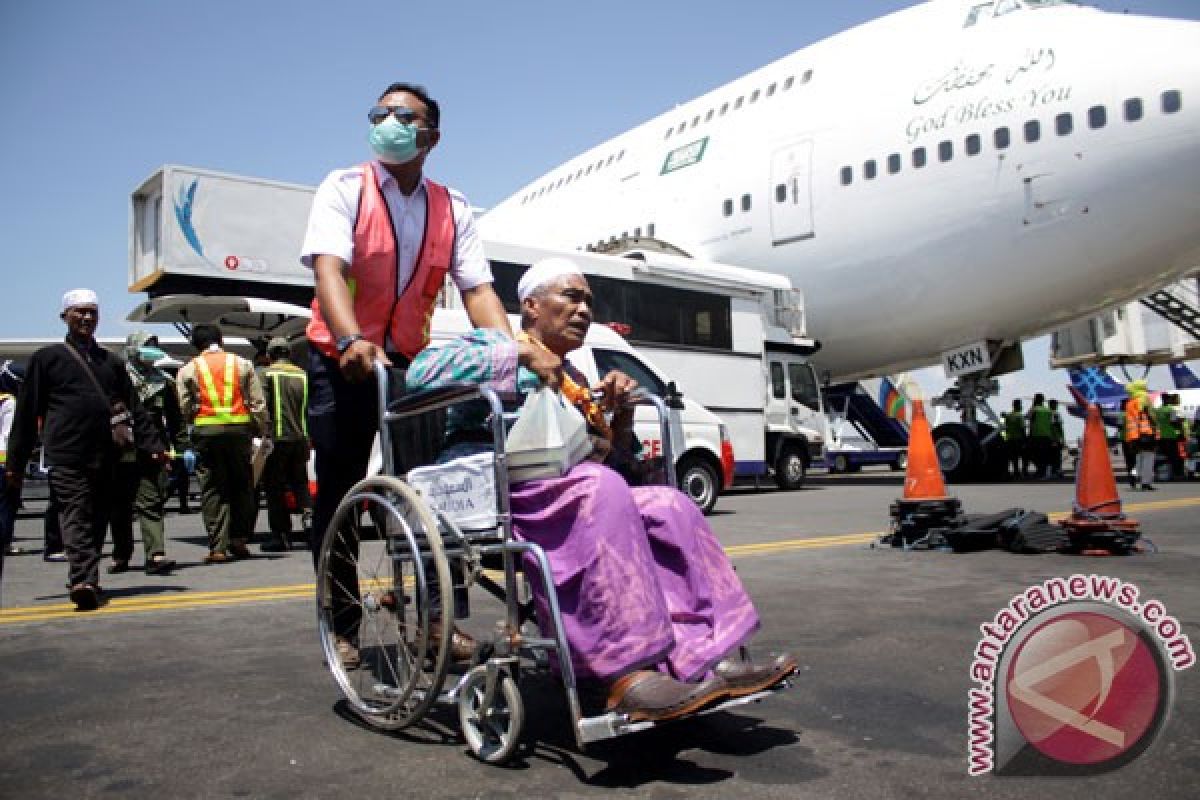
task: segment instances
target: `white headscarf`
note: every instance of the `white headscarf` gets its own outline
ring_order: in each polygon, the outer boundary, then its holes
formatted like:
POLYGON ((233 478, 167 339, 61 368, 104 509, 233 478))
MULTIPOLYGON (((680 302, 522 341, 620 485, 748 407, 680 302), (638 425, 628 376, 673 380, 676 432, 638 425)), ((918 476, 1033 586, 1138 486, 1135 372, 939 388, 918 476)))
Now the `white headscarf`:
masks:
POLYGON ((517 291, 519 301, 523 301, 540 287, 553 280, 570 275, 583 275, 582 271, 572 260, 562 257, 549 257, 536 262, 523 274, 518 284, 517 291))
POLYGON ((98 297, 95 291, 81 288, 68 291, 62 296, 62 311, 64 312, 73 307, 84 305, 94 305, 98 306, 98 297))

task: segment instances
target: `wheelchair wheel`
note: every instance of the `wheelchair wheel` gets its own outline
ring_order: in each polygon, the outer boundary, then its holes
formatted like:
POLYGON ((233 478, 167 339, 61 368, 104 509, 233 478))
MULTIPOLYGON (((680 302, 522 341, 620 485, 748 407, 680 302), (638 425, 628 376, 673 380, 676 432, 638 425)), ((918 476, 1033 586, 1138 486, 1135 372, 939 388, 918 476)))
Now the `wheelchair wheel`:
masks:
POLYGON ((453 622, 452 591, 448 566, 436 520, 416 492, 404 482, 393 477, 375 475, 354 486, 338 506, 321 547, 316 590, 319 629, 324 655, 335 680, 352 709, 372 727, 396 731, 420 720, 438 697, 446 674, 453 622), (357 646, 359 663, 344 663, 339 638, 357 646), (432 613, 431 606, 440 591, 446 608, 441 614, 432 613))
POLYGON ((523 702, 515 681, 507 669, 498 670, 492 686, 488 686, 488 668, 486 664, 472 668, 465 677, 459 693, 459 717, 462 733, 473 755, 488 764, 504 764, 511 758, 519 744, 524 722, 523 702))

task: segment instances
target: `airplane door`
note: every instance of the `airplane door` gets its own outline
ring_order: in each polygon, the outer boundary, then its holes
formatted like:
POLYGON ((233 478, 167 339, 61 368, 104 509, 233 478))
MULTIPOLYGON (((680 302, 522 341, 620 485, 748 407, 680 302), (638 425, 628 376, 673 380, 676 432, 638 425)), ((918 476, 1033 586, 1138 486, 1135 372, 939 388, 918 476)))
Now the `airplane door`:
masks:
POLYGON ((814 237, 812 214, 811 174, 812 140, 808 139, 795 142, 776 150, 771 159, 771 184, 769 193, 771 214, 772 242, 775 247, 814 237))

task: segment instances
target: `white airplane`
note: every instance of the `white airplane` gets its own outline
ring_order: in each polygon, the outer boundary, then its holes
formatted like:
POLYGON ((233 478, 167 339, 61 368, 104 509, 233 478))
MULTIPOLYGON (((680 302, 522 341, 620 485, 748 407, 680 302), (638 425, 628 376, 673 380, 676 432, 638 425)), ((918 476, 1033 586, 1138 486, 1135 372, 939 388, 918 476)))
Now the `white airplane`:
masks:
POLYGON ((997 420, 985 400, 997 390, 994 376, 1021 368, 1021 341, 1143 294, 1200 266, 1200 23, 1102 12, 1059 0, 936 0, 869 22, 786 56, 592 148, 544 174, 481 216, 483 236, 493 240, 625 252, 654 247, 787 275, 805 294, 810 332, 824 343, 815 360, 838 381, 882 375, 934 363, 940 356, 957 385, 936 401, 959 409, 963 422, 939 425, 934 434, 942 464, 952 478, 969 477, 986 464, 997 420))

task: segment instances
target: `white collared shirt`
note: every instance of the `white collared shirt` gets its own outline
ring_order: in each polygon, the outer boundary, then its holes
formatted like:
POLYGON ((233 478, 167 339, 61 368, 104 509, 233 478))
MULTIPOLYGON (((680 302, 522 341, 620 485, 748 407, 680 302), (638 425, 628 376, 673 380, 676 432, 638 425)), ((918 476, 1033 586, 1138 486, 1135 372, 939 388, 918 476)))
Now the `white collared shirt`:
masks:
MULTIPOLYGON (((320 184, 314 196, 300 262, 312 269, 316 255, 325 254, 336 256, 349 264, 353 262, 353 236, 362 184, 360 167, 334 170, 320 184)), ((370 161, 391 216, 398 249, 397 297, 404 291, 412 277, 424 234, 427 210, 427 191, 425 177, 411 196, 404 196, 396 181, 378 161, 370 161)), ((485 257, 470 208, 464 196, 454 189, 448 189, 456 231, 454 250, 449 273, 461 292, 493 281, 490 266, 485 257)))

